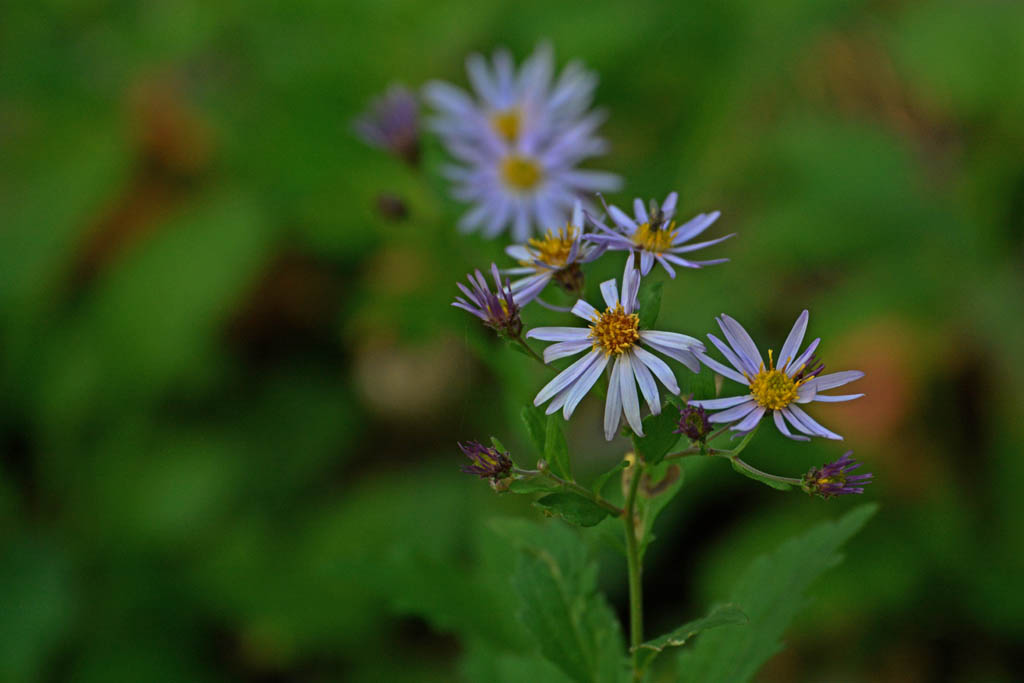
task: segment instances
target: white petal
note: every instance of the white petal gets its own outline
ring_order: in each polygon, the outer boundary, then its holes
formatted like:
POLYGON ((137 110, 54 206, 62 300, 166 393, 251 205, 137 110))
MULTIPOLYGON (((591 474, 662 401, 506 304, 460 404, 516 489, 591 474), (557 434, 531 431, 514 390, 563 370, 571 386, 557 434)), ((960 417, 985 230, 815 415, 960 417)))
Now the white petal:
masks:
POLYGON ((571 312, 581 318, 589 322, 593 322, 594 317, 600 315, 599 311, 587 302, 585 300, 579 299, 573 307, 571 312))
MULTIPOLYGON (((639 359, 634 356, 631 360, 630 365, 631 368, 641 392, 652 414, 657 415, 661 413, 660 396, 652 374, 645 364, 639 359)), ((634 354, 638 346, 631 350, 634 354)))
POLYGON ((787 369, 788 364, 795 358, 802 342, 807 328, 809 317, 809 312, 805 309, 798 317, 783 345, 776 360, 777 366, 781 369, 787 369))
POLYGON ((653 266, 654 260, 654 255, 649 251, 643 250, 641 253, 640 271, 643 276, 647 276, 650 272, 653 266))
POLYGON ((792 434, 786 425, 781 411, 775 410, 777 411, 773 411, 773 419, 778 430, 786 437, 798 441, 809 441, 809 438, 805 436, 792 434))
POLYGON ((746 402, 720 412, 714 414, 709 417, 709 421, 713 423, 727 423, 742 419, 759 406, 752 398, 746 402))
POLYGON ((746 354, 756 372, 759 367, 763 365, 763 360, 759 351, 748 333, 737 321, 726 314, 722 314, 718 321, 720 326, 728 341, 741 357, 746 354))
POLYGON ((609 308, 615 308, 619 303, 618 288, 615 280, 611 279, 601 283, 600 288, 603 297, 606 304, 609 308))
POLYGON ((562 342, 551 345, 544 349, 543 355, 545 363, 549 363, 554 360, 565 357, 575 355, 592 347, 592 343, 588 340, 562 342))
POLYGON ((752 411, 742 420, 731 428, 732 431, 744 432, 748 432, 756 426, 766 411, 765 407, 759 406, 752 411))
POLYGON ((853 400, 864 396, 866 394, 860 393, 859 394, 837 395, 829 395, 817 394, 813 400, 816 402, 843 402, 853 400))
POLYGON ((742 374, 746 374, 752 376, 757 374, 758 368, 752 366, 741 357, 736 354, 731 347, 719 339, 714 335, 709 333, 707 336, 712 343, 725 357, 728 362, 742 374))
POLYGON ((608 389, 605 408, 604 421, 604 429, 606 440, 612 440, 618 430, 622 409, 621 392, 619 388, 619 377, 620 365, 616 362, 612 368, 608 389))
POLYGON ((576 407, 600 376, 607 365, 609 358, 602 352, 596 350, 591 353, 596 355, 597 359, 594 363, 575 383, 569 391, 563 410, 563 417, 567 420, 570 418, 576 407))
POLYGON ((843 371, 819 376, 807 382, 805 386, 813 384, 816 390, 820 392, 839 387, 863 377, 864 373, 860 371, 843 371))
POLYGON ((661 208, 662 212, 667 218, 671 218, 675 211, 678 197, 677 192, 673 191, 667 197, 663 203, 661 208))
POLYGON ((587 339, 590 330, 586 328, 570 327, 543 327, 530 329, 525 336, 528 338, 534 338, 545 341, 578 341, 587 339))
POLYGON ((629 353, 620 354, 617 364, 621 366, 619 373, 619 382, 621 389, 622 404, 624 413, 628 422, 634 433, 638 436, 644 436, 642 426, 639 409, 639 404, 635 380, 629 353))
POLYGON ((611 204, 607 209, 610 216, 620 227, 625 228, 627 233, 631 235, 636 231, 638 227, 635 221, 617 207, 611 204))
POLYGON ((794 404, 791 404, 785 408, 790 411, 795 418, 810 430, 820 436, 835 440, 843 440, 843 437, 825 428, 817 422, 798 406, 794 404))
POLYGON ((668 364, 656 356, 639 346, 634 346, 632 352, 636 358, 648 367, 653 373, 671 393, 678 395, 680 391, 678 384, 668 364))
POLYGON ((753 396, 749 394, 747 395, 715 399, 691 400, 688 404, 711 410, 720 410, 732 407, 748 401, 753 400, 753 396))
POLYGON ((639 198, 634 198, 634 212, 637 222, 642 223, 649 223, 650 220, 646 211, 643 200, 639 198))
POLYGON ((540 405, 560 392, 580 377, 587 369, 594 362, 595 358, 592 354, 588 354, 571 365, 565 370, 560 373, 545 386, 537 395, 534 400, 534 405, 540 405))

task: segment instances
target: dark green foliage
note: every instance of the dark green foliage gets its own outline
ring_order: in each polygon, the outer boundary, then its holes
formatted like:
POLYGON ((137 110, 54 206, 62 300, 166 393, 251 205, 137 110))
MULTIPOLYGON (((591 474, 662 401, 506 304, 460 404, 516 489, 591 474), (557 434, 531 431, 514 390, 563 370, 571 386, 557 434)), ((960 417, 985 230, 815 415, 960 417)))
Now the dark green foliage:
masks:
POLYGON ((594 526, 608 516, 609 511, 586 498, 574 493, 566 492, 559 492, 546 495, 533 503, 546 512, 555 513, 571 524, 586 527, 594 526))

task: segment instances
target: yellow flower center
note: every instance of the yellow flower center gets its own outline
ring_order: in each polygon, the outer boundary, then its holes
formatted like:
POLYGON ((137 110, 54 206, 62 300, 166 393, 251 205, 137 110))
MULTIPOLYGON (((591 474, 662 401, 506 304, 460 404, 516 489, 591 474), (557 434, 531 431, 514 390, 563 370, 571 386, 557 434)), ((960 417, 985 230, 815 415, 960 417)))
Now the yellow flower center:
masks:
POLYGON ((533 159, 516 155, 511 155, 502 160, 501 175, 506 185, 514 190, 525 191, 533 189, 540 181, 542 177, 542 171, 538 163, 533 159))
POLYGON ((672 221, 660 229, 657 225, 653 227, 648 223, 642 223, 632 237, 634 243, 639 247, 645 250, 657 253, 661 253, 667 251, 672 245, 672 241, 676 233, 676 223, 672 221))
MULTIPOLYGON (((570 224, 556 232, 548 230, 543 238, 530 238, 528 248, 536 260, 553 267, 561 268, 566 265, 576 236, 575 228, 570 224)), ((533 265, 537 267, 534 263, 525 261, 521 264, 529 266, 533 265)))
POLYGON ((594 324, 590 326, 589 337, 593 339, 594 348, 601 348, 606 355, 621 354, 633 346, 639 339, 639 318, 637 314, 626 314, 620 303, 614 309, 610 307, 593 317, 594 324))
POLYGON ((509 142, 515 141, 518 136, 520 125, 520 115, 517 109, 507 109, 509 110, 495 112, 490 118, 491 124, 495 131, 509 142))
POLYGON ((798 388, 810 378, 795 380, 788 375, 785 371, 774 368, 774 362, 772 356, 772 350, 769 350, 769 368, 765 369, 762 363, 758 373, 752 377, 747 377, 752 395, 757 403, 762 407, 772 410, 782 409, 798 399, 798 388))

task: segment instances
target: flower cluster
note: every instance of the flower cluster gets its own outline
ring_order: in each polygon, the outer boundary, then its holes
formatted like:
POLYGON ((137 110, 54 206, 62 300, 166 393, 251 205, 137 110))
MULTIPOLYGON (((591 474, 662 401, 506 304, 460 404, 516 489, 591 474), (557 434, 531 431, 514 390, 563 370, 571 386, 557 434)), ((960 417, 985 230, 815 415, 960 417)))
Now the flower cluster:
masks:
MULTIPOLYGON (((819 337, 804 346, 810 312, 802 311, 776 355, 770 348, 765 356, 743 325, 726 313, 715 319, 723 337, 707 334, 710 346, 685 333, 652 329, 640 309, 642 283, 658 265, 674 281, 679 271, 726 263, 729 258, 693 259, 694 253, 725 242, 736 234, 702 237, 721 217, 717 210, 677 222, 678 192, 669 192, 663 201, 633 199, 632 215, 605 200, 600 193, 618 189, 622 181, 614 174, 578 168, 581 161, 606 152, 606 142, 596 134, 605 114, 592 108, 597 76, 574 61, 556 75, 552 48, 542 45, 518 67, 507 50, 497 50, 490 59, 474 53, 466 62, 470 92, 440 81, 429 82, 421 92, 433 110, 425 125, 438 136, 453 161, 441 171, 454 184, 453 197, 470 205, 458 227, 493 238, 507 232, 515 242, 504 249, 513 262, 504 267, 491 263, 494 291, 479 270, 470 275, 454 303, 547 365, 575 356, 538 391, 532 403, 568 420, 595 386, 604 397, 603 435, 611 441, 624 423, 635 438, 645 437, 644 412, 658 416, 663 410, 661 389, 678 396, 681 388, 672 361, 697 374, 703 367, 745 388, 739 395, 690 399, 681 410, 675 433, 684 435, 701 454, 726 454, 755 477, 765 477, 825 497, 862 492, 871 475, 849 475, 857 466, 848 454, 797 479, 767 475, 736 459, 737 453, 709 447, 723 431, 747 435, 769 416, 781 435, 798 442, 816 437, 839 441, 843 437, 822 425, 801 406, 850 401, 864 395, 825 393, 861 378, 864 373, 851 370, 827 373, 817 355, 819 337), (601 257, 626 251, 622 280, 608 279, 598 286, 602 301, 596 306, 587 301, 584 269, 601 257), (524 328, 522 309, 533 303, 581 318, 577 325, 524 328), (558 306, 542 298, 551 289, 570 299, 558 306), (549 342, 541 357, 526 340, 549 342)), ((418 149, 417 106, 410 92, 393 88, 356 126, 364 139, 411 161, 418 149)), ((474 444, 459 447, 476 463, 465 470, 492 478, 510 470, 508 455, 474 444)))

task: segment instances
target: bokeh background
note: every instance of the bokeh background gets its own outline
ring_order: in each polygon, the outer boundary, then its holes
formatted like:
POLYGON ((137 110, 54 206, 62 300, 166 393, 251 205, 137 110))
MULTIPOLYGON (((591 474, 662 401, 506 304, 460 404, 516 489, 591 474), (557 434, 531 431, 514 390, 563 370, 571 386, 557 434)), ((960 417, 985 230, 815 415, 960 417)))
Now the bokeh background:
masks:
MULTIPOLYGON (((419 172, 359 142, 350 121, 392 81, 415 87, 434 77, 465 85, 464 56, 505 44, 521 59, 546 37, 562 63, 577 57, 598 72, 612 153, 590 165, 627 178, 617 202, 679 190, 682 213, 723 210, 713 234, 740 233, 715 251, 733 261, 666 282, 660 327, 703 336, 725 310, 777 347, 804 306, 829 368, 863 368, 866 399, 811 411, 847 442, 795 445, 763 432, 747 452, 756 466, 795 476, 852 448, 878 478, 863 497, 883 508, 826 578, 762 681, 1019 681, 1024 630, 1024 437, 1018 389, 1024 384, 1024 6, 1019 2, 748 0, 700 3, 364 1, 356 2, 5 1, 0 25, 0 681, 466 681, 492 650, 523 648, 520 631, 502 624, 503 563, 483 569, 489 518, 538 512, 460 472, 455 440, 498 435, 525 465, 533 460, 517 416, 545 376, 449 304, 464 273, 501 257, 501 243, 455 233, 458 211, 432 172, 442 153, 427 140, 419 172), (409 215, 396 221, 377 210, 382 193, 401 198, 409 215), (476 598, 483 583, 496 596, 493 604, 476 598)), ((762 487, 714 461, 688 464, 685 491, 663 514, 647 568, 648 631, 654 633, 703 613, 753 558, 819 519, 837 516, 859 500, 819 501, 762 487)), ((587 399, 568 428, 582 479, 616 463, 623 446, 600 438, 600 401, 587 399)), ((626 605, 621 560, 601 549, 602 584, 618 610, 626 605)), ((606 257, 589 276, 589 286, 621 272, 620 260, 606 257)), ((530 309, 531 326, 559 319, 530 309)))

